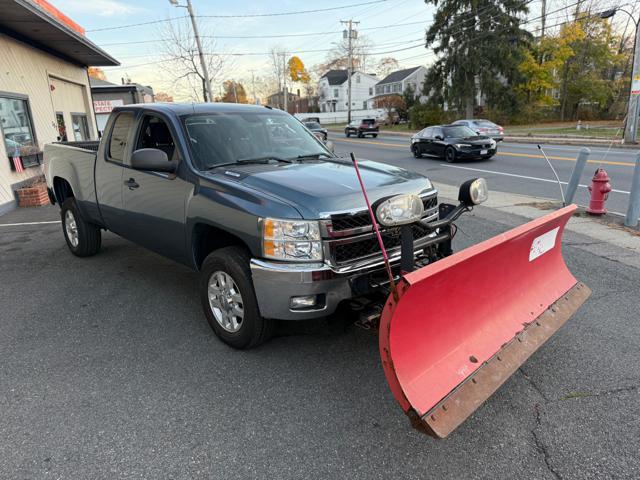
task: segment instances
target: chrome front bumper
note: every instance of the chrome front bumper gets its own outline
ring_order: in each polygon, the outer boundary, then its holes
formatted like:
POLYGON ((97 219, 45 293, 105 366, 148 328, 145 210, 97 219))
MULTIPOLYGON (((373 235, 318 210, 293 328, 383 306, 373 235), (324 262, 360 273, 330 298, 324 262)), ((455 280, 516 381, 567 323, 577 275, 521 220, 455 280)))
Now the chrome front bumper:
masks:
MULTIPOLYGON (((267 318, 287 320, 309 319, 327 316, 335 311, 339 303, 363 294, 361 280, 372 275, 384 275, 384 261, 380 258, 374 258, 340 267, 333 267, 324 263, 295 263, 273 262, 256 259, 250 261, 253 283, 261 315, 267 318), (290 308, 291 297, 308 295, 318 295, 323 301, 316 309, 296 310, 290 308)), ((439 243, 448 239, 448 234, 433 234, 415 246, 416 258, 425 246, 439 243)), ((389 259, 393 268, 400 264, 401 251, 397 249, 389 252, 389 259)))
POLYGON ((289 264, 252 259, 250 265, 254 287, 260 312, 263 317, 286 320, 308 319, 326 316, 334 312, 339 303, 353 296, 349 280, 349 276, 337 274, 328 266, 323 263, 311 263, 289 264), (318 295, 322 302, 316 309, 294 310, 289 307, 292 296, 318 295))

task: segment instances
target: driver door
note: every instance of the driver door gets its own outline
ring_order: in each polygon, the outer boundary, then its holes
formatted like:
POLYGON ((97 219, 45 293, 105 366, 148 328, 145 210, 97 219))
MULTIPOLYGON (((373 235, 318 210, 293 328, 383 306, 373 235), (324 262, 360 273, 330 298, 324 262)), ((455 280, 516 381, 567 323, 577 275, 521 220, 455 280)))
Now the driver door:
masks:
POLYGON ((183 263, 187 262, 186 233, 185 228, 187 198, 193 193, 193 185, 185 181, 186 165, 180 160, 185 158, 174 140, 175 134, 161 115, 142 115, 137 126, 137 134, 132 151, 143 148, 155 148, 164 151, 170 160, 179 160, 179 165, 176 174, 170 174, 163 172, 144 171, 136 170, 127 165, 123 173, 123 201, 130 220, 125 236, 135 242, 167 257, 183 263))
POLYGON ((444 133, 442 127, 433 127, 433 139, 431 145, 431 153, 439 157, 443 157, 446 146, 444 139, 444 133))

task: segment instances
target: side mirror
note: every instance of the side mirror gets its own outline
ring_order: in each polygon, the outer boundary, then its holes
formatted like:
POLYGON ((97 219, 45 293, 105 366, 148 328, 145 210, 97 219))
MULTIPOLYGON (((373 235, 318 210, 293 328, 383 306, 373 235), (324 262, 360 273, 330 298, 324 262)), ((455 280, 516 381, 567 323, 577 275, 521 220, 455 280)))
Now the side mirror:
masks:
POLYGON ((437 135, 433 138, 435 138, 435 140, 440 140, 440 141, 444 140, 443 136, 439 135, 437 135))
POLYGON ((166 153, 162 150, 151 148, 143 148, 133 152, 131 158, 131 167, 137 170, 173 173, 177 170, 177 162, 169 161, 166 153))

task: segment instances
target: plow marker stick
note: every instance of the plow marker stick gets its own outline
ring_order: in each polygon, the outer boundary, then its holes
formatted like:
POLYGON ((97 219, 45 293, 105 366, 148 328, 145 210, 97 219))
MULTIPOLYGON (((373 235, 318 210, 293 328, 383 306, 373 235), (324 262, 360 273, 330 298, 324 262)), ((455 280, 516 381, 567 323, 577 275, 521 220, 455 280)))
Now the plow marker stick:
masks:
POLYGON ((352 152, 350 155, 363 194, 374 229, 383 257, 392 292, 393 298, 397 300, 397 291, 396 286, 386 250, 379 229, 378 225, 367 194, 354 153, 352 152))
POLYGON ((388 298, 381 317, 379 343, 384 371, 392 392, 414 426, 436 437, 444 438, 478 408, 539 347, 574 313, 590 294, 590 289, 575 279, 566 266, 561 253, 561 238, 566 223, 576 208, 571 205, 471 247, 405 275, 398 283, 398 299, 388 298))

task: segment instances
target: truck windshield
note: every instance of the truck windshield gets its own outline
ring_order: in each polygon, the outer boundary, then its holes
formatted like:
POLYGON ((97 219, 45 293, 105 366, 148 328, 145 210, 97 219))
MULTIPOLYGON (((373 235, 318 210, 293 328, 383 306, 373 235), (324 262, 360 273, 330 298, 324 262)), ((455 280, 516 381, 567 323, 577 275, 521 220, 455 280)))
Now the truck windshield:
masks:
POLYGON ((202 170, 207 170, 219 165, 226 165, 236 163, 241 159, 270 157, 285 159, 295 159, 302 157, 333 156, 314 135, 308 132, 298 120, 283 114, 266 110, 266 113, 222 113, 185 116, 183 120, 188 136, 189 144, 196 166, 202 170))

